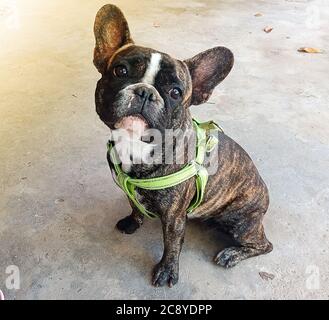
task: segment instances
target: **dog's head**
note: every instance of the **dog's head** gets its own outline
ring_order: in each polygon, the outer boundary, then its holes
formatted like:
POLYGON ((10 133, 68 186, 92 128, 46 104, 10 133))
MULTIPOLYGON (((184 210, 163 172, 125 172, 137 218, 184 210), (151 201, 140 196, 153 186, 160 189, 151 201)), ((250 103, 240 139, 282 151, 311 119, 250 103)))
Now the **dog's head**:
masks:
POLYGON ((229 73, 233 65, 233 55, 229 49, 222 47, 216 47, 203 52, 190 59, 183 61, 178 60, 164 53, 148 48, 135 45, 131 37, 127 22, 120 10, 115 5, 104 5, 97 14, 94 27, 96 42, 94 53, 94 64, 102 76, 97 85, 96 94, 96 110, 102 121, 112 129, 119 128, 135 130, 142 130, 146 128, 154 128, 159 130, 180 128, 182 124, 190 115, 187 110, 190 105, 197 105, 207 101, 216 85, 220 83, 229 73))

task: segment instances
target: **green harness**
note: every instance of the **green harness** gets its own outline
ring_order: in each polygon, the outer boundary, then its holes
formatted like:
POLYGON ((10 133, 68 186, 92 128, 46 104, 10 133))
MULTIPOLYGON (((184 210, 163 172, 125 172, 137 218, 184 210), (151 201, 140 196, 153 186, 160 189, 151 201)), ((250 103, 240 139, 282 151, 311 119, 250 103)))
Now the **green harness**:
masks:
POLYGON ((159 190, 173 187, 195 176, 196 188, 196 193, 187 211, 189 213, 196 209, 201 203, 203 199, 206 185, 208 180, 208 171, 203 165, 206 152, 212 151, 219 140, 214 136, 210 134, 210 130, 218 130, 223 131, 217 124, 212 121, 201 123, 194 119, 193 120, 194 128, 196 132, 197 139, 196 148, 196 155, 195 159, 188 163, 180 170, 172 174, 160 177, 144 179, 140 179, 132 178, 124 172, 119 164, 119 160, 113 144, 110 140, 107 145, 109 154, 115 170, 117 185, 124 191, 140 212, 149 218, 153 219, 158 217, 157 214, 149 211, 139 202, 136 196, 136 188, 139 188, 147 190, 159 190))

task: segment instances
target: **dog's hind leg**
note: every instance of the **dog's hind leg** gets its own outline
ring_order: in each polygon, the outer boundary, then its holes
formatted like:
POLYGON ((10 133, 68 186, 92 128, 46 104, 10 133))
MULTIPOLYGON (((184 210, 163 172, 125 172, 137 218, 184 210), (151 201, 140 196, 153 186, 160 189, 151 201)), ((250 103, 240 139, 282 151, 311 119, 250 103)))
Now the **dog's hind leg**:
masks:
POLYGON ((117 226, 116 224, 117 229, 123 233, 130 234, 134 233, 143 223, 144 217, 144 215, 140 213, 138 209, 131 203, 132 209, 132 213, 128 216, 118 221, 117 226))
POLYGON ((226 222, 225 224, 226 230, 233 238, 238 245, 226 248, 217 254, 214 259, 215 263, 227 268, 233 267, 242 260, 255 256, 267 253, 272 251, 273 247, 265 235, 262 220, 264 213, 258 212, 254 212, 238 222, 237 224, 231 225, 226 222))

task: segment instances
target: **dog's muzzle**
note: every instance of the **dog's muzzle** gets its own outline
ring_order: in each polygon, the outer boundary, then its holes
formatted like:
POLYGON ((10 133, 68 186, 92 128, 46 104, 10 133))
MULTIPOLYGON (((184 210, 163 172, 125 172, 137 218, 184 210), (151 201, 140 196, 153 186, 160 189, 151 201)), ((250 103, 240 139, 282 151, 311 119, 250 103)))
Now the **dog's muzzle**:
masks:
POLYGON ((118 119, 128 116, 139 115, 146 120, 149 126, 151 126, 158 114, 161 113, 164 107, 164 101, 155 87, 145 83, 139 83, 130 85, 123 89, 118 93, 114 103, 115 111, 118 119))

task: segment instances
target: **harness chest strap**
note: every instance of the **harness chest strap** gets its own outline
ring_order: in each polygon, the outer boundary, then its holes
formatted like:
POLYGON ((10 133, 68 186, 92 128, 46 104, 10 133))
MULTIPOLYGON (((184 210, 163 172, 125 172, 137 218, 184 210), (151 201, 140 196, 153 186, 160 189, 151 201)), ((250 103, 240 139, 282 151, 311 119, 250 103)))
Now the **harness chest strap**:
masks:
POLYGON ((132 178, 124 172, 119 164, 120 162, 111 141, 108 142, 108 149, 114 168, 116 176, 116 184, 124 191, 140 212, 149 218, 155 218, 159 216, 155 213, 151 212, 144 207, 138 200, 136 196, 136 188, 139 188, 147 190, 159 190, 173 187, 195 176, 196 189, 196 193, 187 211, 189 213, 196 209, 200 204, 202 202, 208 178, 208 170, 202 165, 205 157, 205 153, 211 151, 218 142, 217 138, 209 134, 209 130, 218 130, 223 131, 217 124, 212 121, 200 123, 193 118, 193 122, 197 137, 196 156, 194 160, 189 163, 180 170, 172 174, 160 177, 143 179, 138 179, 132 178))

